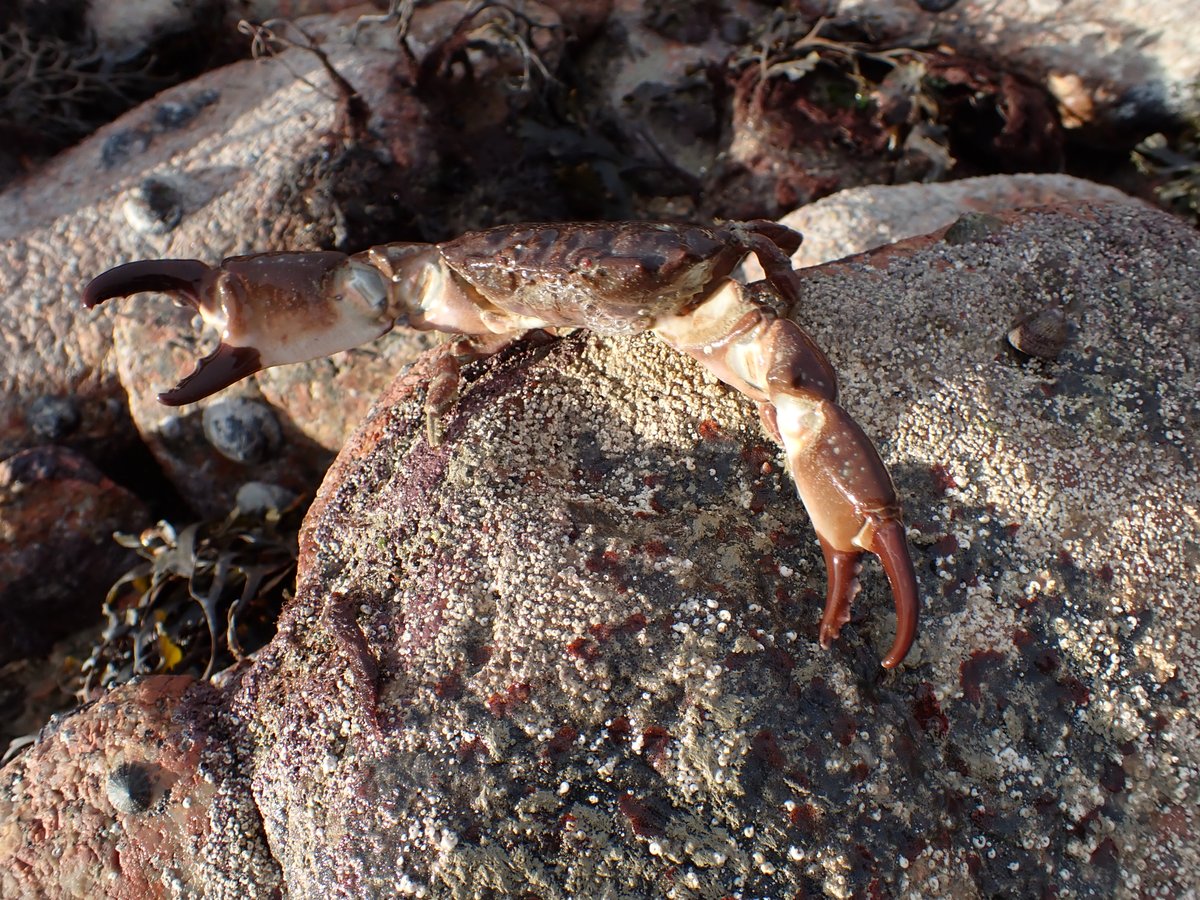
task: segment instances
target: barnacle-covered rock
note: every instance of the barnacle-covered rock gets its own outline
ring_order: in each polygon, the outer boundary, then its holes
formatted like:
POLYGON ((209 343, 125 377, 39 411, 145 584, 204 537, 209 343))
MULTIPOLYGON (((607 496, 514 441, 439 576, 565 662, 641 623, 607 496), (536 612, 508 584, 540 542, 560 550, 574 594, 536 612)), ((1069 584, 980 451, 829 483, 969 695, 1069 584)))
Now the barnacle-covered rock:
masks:
POLYGON ((897 677, 879 680, 869 636, 889 632, 883 580, 869 569, 856 636, 826 654, 815 643, 822 564, 772 448, 738 399, 648 339, 627 344, 580 335, 550 347, 523 346, 476 369, 436 448, 426 443, 420 369, 393 386, 338 459, 307 522, 298 597, 234 704, 255 735, 258 799, 287 881, 297 893, 384 894, 398 883, 414 894, 683 892, 701 897, 912 892, 923 896, 1038 895, 1066 882, 1077 892, 1184 890, 1200 860, 1188 821, 1197 795, 1193 701, 1199 641, 1196 545, 1196 376, 1197 236, 1165 215, 1134 204, 997 214, 994 227, 961 242, 926 236, 806 272, 804 319, 843 373, 843 398, 879 443, 907 504, 926 604, 922 637, 897 677), (1079 305, 1078 334, 1050 368, 1022 366, 1000 343, 1028 293, 1068 290, 1079 305), (1023 291, 1011 290, 1035 251, 1056 264, 1023 291), (356 835, 345 853, 329 835, 356 835))
MULTIPOLYGON (((388 390, 339 456, 305 525, 298 590, 275 641, 225 681, 214 715, 231 752, 202 766, 222 786, 197 835, 243 836, 235 851, 179 853, 179 881, 218 896, 255 881, 293 896, 666 895, 709 897, 887 893, 939 897, 995 895, 1186 893, 1199 869, 1196 698, 1200 651, 1196 397, 1200 238, 1176 221, 1139 205, 1080 206, 1009 213, 953 242, 936 233, 806 271, 804 320, 841 372, 845 402, 879 443, 905 501, 925 600, 922 635, 901 669, 882 676, 872 636, 891 633, 885 582, 869 565, 855 620, 829 653, 815 642, 824 567, 779 459, 744 402, 658 343, 574 335, 558 342, 523 343, 472 367, 435 448, 426 441, 424 386, 437 361, 427 357, 388 390), (1073 298, 1074 336, 1055 360, 1028 366, 1003 347, 1004 331, 1038 292, 1073 298), (278 871, 264 861, 258 826, 243 818, 249 783, 278 871), (1051 263, 1029 278, 1032 257, 1051 263)), ((153 811, 120 813, 88 859, 62 853, 59 830, 35 828, 63 790, 72 837, 76 810, 109 809, 110 766, 63 773, 99 799, 77 804, 74 791, 32 776, 73 758, 79 735, 58 733, 0 772, 0 873, 71 871, 73 884, 132 894, 154 865, 107 876, 138 828, 170 825, 153 811)), ((139 743, 120 729, 94 739, 114 767, 139 743)), ((166 734, 166 749, 219 731, 166 734)), ((140 710, 156 735, 163 712, 140 710)))
POLYGON ((220 721, 217 690, 184 676, 154 676, 123 685, 100 700, 47 726, 38 744, 0 771, 0 897, 87 897, 138 898, 168 896, 232 898, 279 896, 280 872, 269 853, 252 800, 247 773, 241 768, 225 724, 220 721))

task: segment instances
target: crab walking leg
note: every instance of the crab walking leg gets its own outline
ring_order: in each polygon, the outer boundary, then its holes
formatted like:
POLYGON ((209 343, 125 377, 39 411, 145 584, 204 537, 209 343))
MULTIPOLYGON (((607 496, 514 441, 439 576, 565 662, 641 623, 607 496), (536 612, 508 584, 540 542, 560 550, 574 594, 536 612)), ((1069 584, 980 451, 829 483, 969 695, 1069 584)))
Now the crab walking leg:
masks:
POLYGON ((918 615, 917 587, 894 486, 872 442, 837 401, 836 375, 823 353, 797 323, 777 316, 769 302, 772 290, 764 281, 748 287, 729 280, 693 311, 657 320, 653 330, 674 347, 695 357, 719 378, 759 402, 765 426, 784 444, 790 471, 823 548, 827 567, 828 593, 820 630, 820 642, 826 649, 849 618, 850 605, 859 588, 858 576, 864 551, 879 556, 893 591, 897 618, 896 636, 881 665, 890 669, 902 662, 915 637, 918 615))

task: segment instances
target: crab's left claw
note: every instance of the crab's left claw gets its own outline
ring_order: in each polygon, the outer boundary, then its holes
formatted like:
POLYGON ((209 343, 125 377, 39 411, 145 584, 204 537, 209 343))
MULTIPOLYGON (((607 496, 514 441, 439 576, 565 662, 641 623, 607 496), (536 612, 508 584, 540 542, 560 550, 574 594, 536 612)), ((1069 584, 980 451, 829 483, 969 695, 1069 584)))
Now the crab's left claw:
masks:
POLYGON ((152 260, 129 263, 101 274, 84 288, 83 303, 89 309, 106 300, 146 291, 171 293, 197 310, 206 323, 220 331, 221 340, 215 352, 197 362, 196 369, 174 388, 158 395, 163 404, 177 406, 198 401, 264 368, 322 357, 360 345, 385 333, 393 326, 387 307, 387 282, 378 270, 341 252, 322 251, 268 253, 229 258, 214 268, 195 260, 152 260))
POLYGON ((781 278, 746 286, 727 281, 702 304, 684 314, 659 320, 654 330, 670 344, 698 359, 721 379, 758 401, 762 420, 770 434, 784 445, 791 473, 823 549, 828 575, 828 592, 819 634, 822 647, 828 648, 850 616, 851 603, 858 590, 862 556, 869 552, 879 557, 892 587, 897 621, 895 637, 881 664, 890 670, 901 663, 914 642, 919 614, 919 598, 915 571, 910 558, 897 495, 888 472, 870 439, 837 401, 836 375, 827 358, 810 336, 793 321, 777 317, 769 299, 778 293, 775 282, 788 282, 781 278))

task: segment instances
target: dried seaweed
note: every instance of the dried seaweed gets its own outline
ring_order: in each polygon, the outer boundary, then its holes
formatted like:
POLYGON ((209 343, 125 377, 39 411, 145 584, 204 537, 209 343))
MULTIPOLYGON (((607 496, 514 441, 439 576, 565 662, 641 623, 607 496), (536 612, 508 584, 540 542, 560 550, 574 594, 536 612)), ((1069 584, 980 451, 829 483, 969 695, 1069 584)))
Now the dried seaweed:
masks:
POLYGON ((115 534, 118 543, 134 550, 145 560, 124 574, 109 591, 103 607, 107 622, 97 646, 82 668, 79 696, 84 700, 137 675, 168 672, 193 674, 204 679, 261 646, 273 634, 274 622, 294 580, 299 513, 295 506, 281 513, 277 511, 252 516, 235 510, 222 522, 195 522, 179 529, 164 520, 139 534, 115 534))
POLYGON ((911 47, 875 48, 863 43, 838 36, 840 24, 821 17, 812 26, 805 26, 798 17, 777 13, 764 30, 758 42, 737 53, 731 61, 735 70, 754 65, 758 70, 758 88, 760 93, 773 78, 783 77, 794 82, 816 73, 823 65, 845 74, 857 88, 856 98, 861 104, 866 102, 878 81, 876 74, 867 67, 873 63, 885 70, 922 58, 922 51, 911 47))
POLYGON ((1189 218, 1196 224, 1200 224, 1200 116, 1197 117, 1177 135, 1169 136, 1158 133, 1149 136, 1134 148, 1132 159, 1138 171, 1152 180, 1155 194, 1160 203, 1178 214, 1189 218))
POLYGON ((73 40, 50 33, 36 33, 22 23, 14 23, 0 33, 0 123, 32 133, 56 147, 76 140, 165 85, 167 80, 152 73, 154 58, 146 57, 120 64, 107 59, 89 34, 73 40))
MULTIPOLYGON (((749 103, 761 116, 773 85, 783 81, 806 89, 791 100, 795 106, 871 110, 874 128, 886 135, 887 149, 897 156, 897 182, 914 178, 937 180, 965 160, 984 171, 1057 170, 1062 164, 1062 134, 1053 102, 1043 88, 977 59, 959 56, 951 49, 920 38, 893 46, 878 46, 867 40, 856 40, 858 25, 821 18, 808 27, 799 16, 776 13, 756 43, 733 56, 733 69, 753 74, 749 103)), ((857 143, 870 147, 869 134, 857 135, 857 143)))
POLYGON ((457 67, 469 82, 475 79, 472 53, 478 53, 497 62, 501 71, 505 71, 507 62, 519 59, 521 75, 508 78, 509 86, 520 94, 532 89, 535 71, 544 85, 554 83, 555 79, 538 51, 539 35, 552 32, 561 26, 542 22, 498 0, 483 0, 480 4, 466 13, 448 37, 436 44, 421 63, 418 74, 418 88, 424 88, 450 80, 457 80, 450 72, 457 67))

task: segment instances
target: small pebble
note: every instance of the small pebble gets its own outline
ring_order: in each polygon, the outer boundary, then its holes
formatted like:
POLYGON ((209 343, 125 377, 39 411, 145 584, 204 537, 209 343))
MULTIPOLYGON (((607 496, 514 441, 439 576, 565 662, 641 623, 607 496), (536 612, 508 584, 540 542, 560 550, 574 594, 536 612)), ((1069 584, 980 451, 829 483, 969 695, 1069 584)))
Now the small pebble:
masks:
POLYGON ((170 232, 181 222, 184 210, 183 199, 177 188, 168 180, 158 177, 145 178, 135 189, 131 190, 122 207, 122 211, 127 222, 137 232, 148 235, 162 235, 170 232))
POLYGON ((282 443, 282 430, 272 410, 260 401, 243 398, 231 398, 216 402, 204 410, 202 419, 204 434, 211 445, 224 456, 233 461, 250 465, 263 463, 273 456, 282 443))
POLYGON ((70 398, 45 395, 32 400, 26 412, 26 421, 31 430, 41 438, 52 441, 61 439, 68 436, 78 428, 80 421, 80 414, 74 401, 70 398))

